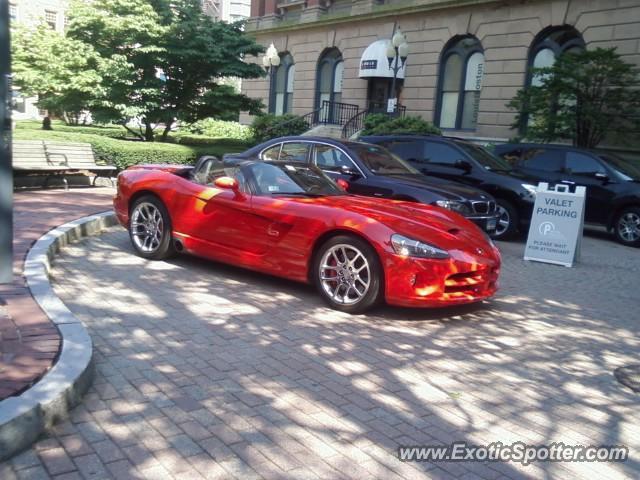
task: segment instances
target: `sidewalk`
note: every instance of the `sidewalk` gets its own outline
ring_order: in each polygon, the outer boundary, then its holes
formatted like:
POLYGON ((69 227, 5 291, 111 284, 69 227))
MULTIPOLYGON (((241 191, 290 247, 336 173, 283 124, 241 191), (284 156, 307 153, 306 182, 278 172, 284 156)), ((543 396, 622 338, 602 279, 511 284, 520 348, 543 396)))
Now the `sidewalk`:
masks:
POLYGON ((28 250, 37 239, 52 228, 80 217, 110 209, 113 190, 108 188, 90 188, 90 189, 34 191, 17 192, 14 196, 14 278, 12 284, 0 284, 0 400, 19 393, 37 381, 54 363, 60 347, 60 337, 56 328, 43 313, 32 297, 26 285, 23 275, 23 264, 28 250))

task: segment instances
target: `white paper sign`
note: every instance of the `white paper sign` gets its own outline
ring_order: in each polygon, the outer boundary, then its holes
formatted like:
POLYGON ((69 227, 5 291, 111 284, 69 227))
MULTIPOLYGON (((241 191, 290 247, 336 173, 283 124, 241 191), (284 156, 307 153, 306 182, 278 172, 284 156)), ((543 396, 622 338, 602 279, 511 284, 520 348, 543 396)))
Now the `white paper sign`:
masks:
POLYGON ((577 186, 573 194, 567 185, 558 185, 551 187, 546 183, 539 183, 537 190, 536 199, 525 251, 524 259, 556 264, 571 267, 579 256, 584 224, 585 187, 577 186))

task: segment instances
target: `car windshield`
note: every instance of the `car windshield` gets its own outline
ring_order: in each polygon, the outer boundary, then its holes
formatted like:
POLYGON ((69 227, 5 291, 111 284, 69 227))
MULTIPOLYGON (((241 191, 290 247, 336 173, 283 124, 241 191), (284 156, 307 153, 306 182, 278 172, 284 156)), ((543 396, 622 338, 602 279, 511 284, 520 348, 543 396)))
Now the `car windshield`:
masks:
POLYGON ((493 171, 510 171, 512 168, 508 163, 487 150, 484 147, 467 142, 457 142, 458 145, 488 170, 493 171))
POLYGON ((303 196, 314 197, 338 195, 342 195, 346 193, 341 189, 317 167, 306 164, 263 162, 256 162, 247 166, 255 183, 257 195, 268 196, 303 196))
POLYGON ((612 154, 607 154, 603 155, 598 155, 609 164, 609 166, 619 174, 621 178, 627 181, 640 181, 640 165, 634 164, 622 158, 612 154))
POLYGON ((373 173, 379 175, 414 175, 421 173, 403 160, 382 147, 374 145, 364 144, 352 144, 349 148, 355 152, 368 169, 373 173))

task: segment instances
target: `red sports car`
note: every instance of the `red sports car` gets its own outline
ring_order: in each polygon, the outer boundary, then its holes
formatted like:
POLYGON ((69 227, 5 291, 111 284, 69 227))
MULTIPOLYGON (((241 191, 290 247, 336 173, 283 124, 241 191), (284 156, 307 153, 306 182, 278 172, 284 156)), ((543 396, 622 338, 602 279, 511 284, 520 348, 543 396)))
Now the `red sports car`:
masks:
POLYGON ((306 164, 242 161, 231 163, 204 156, 195 167, 149 165, 132 167, 120 174, 114 205, 119 222, 128 229, 133 246, 140 256, 151 259, 164 259, 177 252, 184 252, 266 273, 316 285, 321 296, 335 309, 352 313, 362 312, 383 298, 394 306, 435 307, 475 302, 488 298, 496 292, 500 266, 500 254, 486 234, 468 220, 449 210, 415 203, 349 195, 315 167, 306 164))

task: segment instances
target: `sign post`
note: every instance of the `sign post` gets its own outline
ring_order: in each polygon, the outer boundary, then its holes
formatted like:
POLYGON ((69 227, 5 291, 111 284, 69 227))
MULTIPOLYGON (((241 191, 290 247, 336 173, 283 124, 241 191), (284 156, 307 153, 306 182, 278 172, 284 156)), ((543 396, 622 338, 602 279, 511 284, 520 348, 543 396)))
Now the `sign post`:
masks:
POLYGON ((558 185, 551 187, 546 183, 539 183, 537 190, 536 199, 524 255, 524 259, 561 265, 572 267, 579 257, 584 224, 585 187, 578 186, 572 194, 567 185, 558 185))
POLYGON ((13 177, 11 155, 11 111, 9 30, 9 14, 7 1, 0 1, 0 283, 10 283, 13 279, 12 264, 13 266, 12 245, 13 234, 12 225, 13 177))

